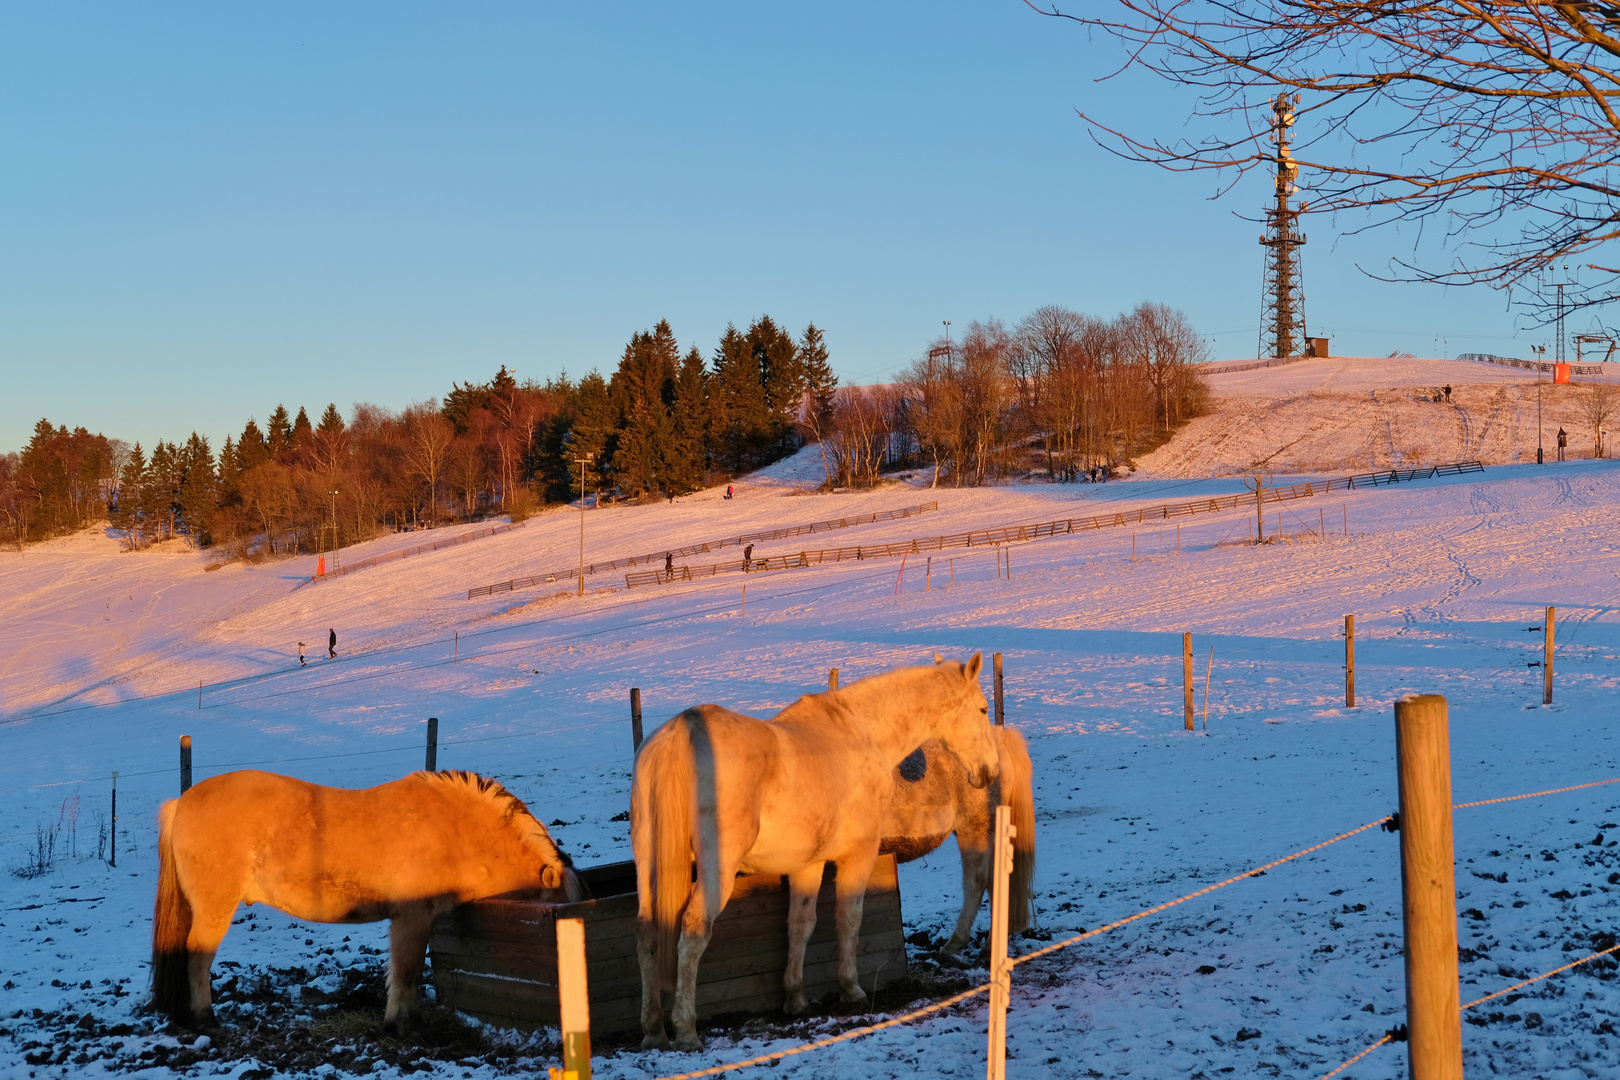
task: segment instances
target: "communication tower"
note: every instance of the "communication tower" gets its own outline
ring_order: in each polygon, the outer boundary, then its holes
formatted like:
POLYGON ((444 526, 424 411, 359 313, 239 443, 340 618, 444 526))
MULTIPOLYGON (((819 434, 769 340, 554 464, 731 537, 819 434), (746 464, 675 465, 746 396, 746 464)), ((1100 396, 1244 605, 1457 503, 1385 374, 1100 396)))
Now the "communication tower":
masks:
POLYGON ((1306 244, 1306 238, 1297 228, 1298 211, 1289 204, 1290 196, 1295 192, 1299 166, 1292 156, 1289 143, 1299 96, 1283 93, 1272 99, 1272 137, 1275 144, 1275 204, 1266 209, 1266 232, 1258 241, 1267 249, 1265 256, 1259 355, 1281 357, 1304 355, 1306 332, 1298 248, 1306 244))

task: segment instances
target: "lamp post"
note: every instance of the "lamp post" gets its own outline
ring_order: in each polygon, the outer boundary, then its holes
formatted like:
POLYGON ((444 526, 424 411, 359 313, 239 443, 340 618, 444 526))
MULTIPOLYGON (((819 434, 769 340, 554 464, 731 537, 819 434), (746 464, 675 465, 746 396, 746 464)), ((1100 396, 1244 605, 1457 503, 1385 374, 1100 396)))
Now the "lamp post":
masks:
POLYGON ((946 341, 947 359, 949 360, 951 352, 950 328, 952 324, 950 320, 942 320, 945 330, 946 341))
POLYGON ((578 595, 583 597, 584 587, 585 566, 584 561, 584 514, 585 506, 584 499, 585 465, 591 461, 594 455, 586 455, 581 458, 572 459, 580 468, 581 517, 580 522, 580 547, 578 595))
POLYGON ((1531 349, 1538 355, 1536 367, 1537 373, 1537 396, 1538 438, 1537 465, 1544 464, 1543 436, 1542 427, 1542 389, 1541 370, 1545 357, 1546 346, 1531 345, 1531 349))

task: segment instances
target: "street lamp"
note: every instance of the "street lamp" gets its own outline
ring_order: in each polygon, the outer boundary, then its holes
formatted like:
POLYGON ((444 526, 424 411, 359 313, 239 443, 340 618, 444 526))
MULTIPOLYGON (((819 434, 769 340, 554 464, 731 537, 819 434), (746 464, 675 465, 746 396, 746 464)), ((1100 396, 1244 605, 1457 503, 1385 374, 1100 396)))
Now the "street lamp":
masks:
POLYGON ((571 459, 580 467, 580 486, 581 500, 579 576, 578 595, 583 598, 585 569, 584 558, 584 514, 585 506, 584 499, 585 465, 591 461, 594 455, 585 455, 584 457, 571 459))
POLYGON ((952 324, 950 320, 942 320, 945 329, 946 343, 947 359, 950 359, 951 351, 950 328, 952 324))

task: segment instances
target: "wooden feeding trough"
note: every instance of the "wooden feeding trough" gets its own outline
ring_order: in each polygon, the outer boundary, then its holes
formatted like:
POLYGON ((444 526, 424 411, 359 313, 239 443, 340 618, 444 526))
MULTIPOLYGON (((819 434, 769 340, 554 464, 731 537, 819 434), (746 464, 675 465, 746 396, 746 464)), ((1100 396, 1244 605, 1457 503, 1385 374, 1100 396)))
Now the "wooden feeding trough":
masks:
MULTIPOLYGON (((551 905, 526 899, 494 898, 462 905, 437 920, 431 940, 433 982, 440 1002, 491 1024, 528 1029, 559 1024, 555 919, 582 918, 585 926, 591 1028, 600 1033, 639 1030, 641 987, 636 948, 637 901, 634 864, 626 861, 581 871, 595 899, 575 904, 551 905)), ((787 890, 780 875, 740 875, 731 900, 718 919, 698 972, 697 1008, 700 1020, 727 1013, 779 1011, 785 998, 782 983, 787 947, 787 890)), ((869 994, 907 973, 896 860, 886 853, 878 859, 866 892, 858 953, 859 981, 869 994)), ((818 900, 816 927, 807 948, 804 972, 805 993, 813 1002, 837 991, 834 868, 828 864, 818 900)))

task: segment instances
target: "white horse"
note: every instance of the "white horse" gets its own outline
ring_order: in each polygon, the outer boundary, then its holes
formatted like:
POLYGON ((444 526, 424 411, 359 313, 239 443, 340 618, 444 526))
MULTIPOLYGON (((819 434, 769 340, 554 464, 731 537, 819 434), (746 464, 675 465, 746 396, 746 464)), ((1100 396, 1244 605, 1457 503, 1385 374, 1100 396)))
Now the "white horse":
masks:
POLYGON ((970 783, 982 788, 996 778, 1000 766, 985 697, 978 683, 982 656, 967 662, 898 669, 830 691, 805 696, 767 722, 708 704, 687 709, 648 738, 636 758, 632 792, 631 829, 639 892, 637 950, 642 978, 643 1049, 667 1048, 662 992, 673 989, 672 1019, 678 1048, 696 1049, 696 987, 699 962, 739 872, 785 874, 789 885, 788 952, 784 981, 786 1012, 804 1011, 803 962, 826 862, 835 863, 839 996, 848 1005, 867 1000, 858 980, 857 947, 864 895, 881 840, 881 829, 894 789, 893 770, 915 747, 934 738, 961 762, 970 783))
POLYGON ((994 727, 1000 755, 1000 777, 987 787, 975 788, 958 760, 935 741, 926 742, 897 766, 894 777, 895 790, 882 829, 881 851, 894 853, 900 863, 922 857, 940 846, 954 831, 962 866, 963 901, 955 931, 940 951, 941 958, 953 958, 968 941, 983 897, 991 883, 991 858, 994 806, 1008 804, 1015 829, 1013 866, 1009 887, 1009 933, 1019 934, 1029 927, 1036 833, 1032 786, 1032 765, 1024 739, 1014 728, 994 727))

